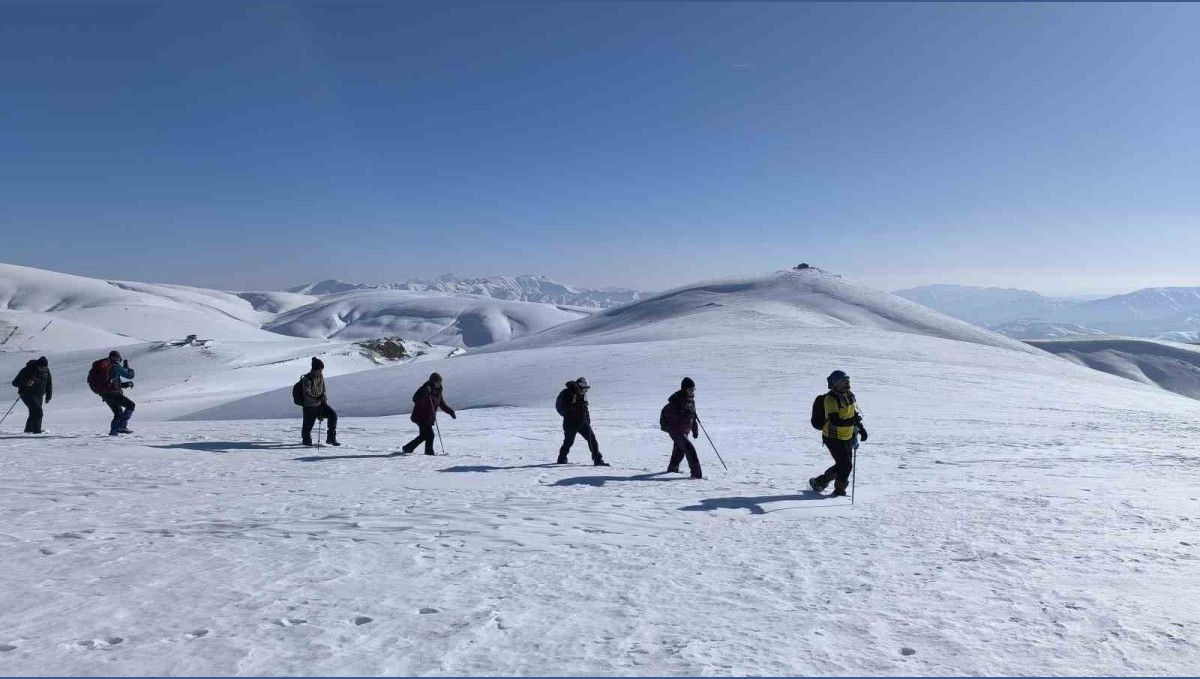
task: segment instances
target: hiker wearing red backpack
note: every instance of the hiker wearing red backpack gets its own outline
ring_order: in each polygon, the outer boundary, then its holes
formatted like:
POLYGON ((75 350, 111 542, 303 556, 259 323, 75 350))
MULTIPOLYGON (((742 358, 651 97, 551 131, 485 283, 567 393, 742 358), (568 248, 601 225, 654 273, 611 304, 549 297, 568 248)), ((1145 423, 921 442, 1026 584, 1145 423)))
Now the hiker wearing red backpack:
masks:
POLYGON ((837 369, 827 377, 828 393, 814 400, 812 425, 821 429, 823 442, 834 460, 834 464, 822 474, 809 480, 810 489, 818 493, 823 492, 830 482, 834 482, 834 490, 829 497, 845 497, 853 465, 853 455, 859 439, 866 442, 868 434, 862 423, 862 417, 858 412, 856 398, 851 389, 849 374, 837 369))
POLYGON ((123 389, 134 387, 133 383, 124 380, 132 380, 135 374, 128 361, 123 359, 118 351, 112 350, 106 359, 101 359, 94 362, 87 378, 88 385, 94 393, 98 394, 113 413, 109 435, 114 436, 133 433, 127 426, 135 408, 135 403, 123 394, 123 389))

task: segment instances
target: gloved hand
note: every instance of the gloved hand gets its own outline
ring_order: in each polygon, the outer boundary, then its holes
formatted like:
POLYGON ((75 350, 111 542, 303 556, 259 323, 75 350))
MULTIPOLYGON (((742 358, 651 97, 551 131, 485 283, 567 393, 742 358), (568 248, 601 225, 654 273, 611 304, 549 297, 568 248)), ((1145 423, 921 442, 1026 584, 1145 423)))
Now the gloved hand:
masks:
POLYGON ((126 360, 123 360, 123 367, 127 369, 130 368, 128 359, 124 359, 126 360))
POLYGON ((457 419, 456 413, 455 412, 451 412, 450 414, 452 418, 453 419, 457 419))
POLYGON ((864 442, 868 440, 868 433, 866 429, 859 423, 858 430, 860 435, 860 439, 864 442))
POLYGON ((135 387, 133 382, 124 382, 120 384, 122 388, 127 388, 131 389, 135 387))

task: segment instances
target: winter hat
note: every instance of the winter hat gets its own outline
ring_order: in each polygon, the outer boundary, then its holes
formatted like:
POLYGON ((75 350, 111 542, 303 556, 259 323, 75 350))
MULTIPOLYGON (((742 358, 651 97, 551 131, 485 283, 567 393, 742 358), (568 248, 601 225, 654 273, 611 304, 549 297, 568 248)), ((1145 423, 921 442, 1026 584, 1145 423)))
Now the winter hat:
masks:
POLYGON ((681 388, 687 390, 688 389, 695 388, 695 383, 690 377, 686 377, 682 379, 681 388))
POLYGON ((838 384, 844 380, 848 380, 850 376, 846 373, 840 370, 836 370, 827 377, 827 385, 829 389, 833 389, 838 384))
POLYGON ((37 365, 42 366, 48 366, 48 360, 45 356, 41 356, 43 357, 38 358, 36 362, 37 365))
POLYGON ((586 379, 586 378, 581 376, 575 382, 580 389, 590 389, 590 385, 586 379))
POLYGON ((311 363, 312 371, 323 370, 325 364, 319 358, 313 357, 311 363))
POLYGON ((431 382, 442 383, 442 376, 436 372, 432 372, 428 380, 431 382))
POLYGON ((121 355, 117 350, 113 350, 109 352, 108 357, 110 360, 119 361, 123 359, 121 355))

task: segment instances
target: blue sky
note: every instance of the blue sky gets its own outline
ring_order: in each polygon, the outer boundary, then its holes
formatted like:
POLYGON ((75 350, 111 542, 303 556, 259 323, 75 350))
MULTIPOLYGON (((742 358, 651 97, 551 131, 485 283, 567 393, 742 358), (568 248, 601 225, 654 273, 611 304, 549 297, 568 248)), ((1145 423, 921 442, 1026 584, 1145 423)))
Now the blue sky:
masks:
POLYGON ((0 2, 0 260, 97 277, 195 284, 230 289, 277 288, 327 277, 378 282, 453 272, 463 275, 542 273, 568 282, 656 289, 703 279, 770 271, 804 261, 889 289, 938 282, 1027 287, 1050 293, 1115 292, 1153 285, 1200 285, 1200 123, 1200 5, 698 4, 140 3, 0 2))

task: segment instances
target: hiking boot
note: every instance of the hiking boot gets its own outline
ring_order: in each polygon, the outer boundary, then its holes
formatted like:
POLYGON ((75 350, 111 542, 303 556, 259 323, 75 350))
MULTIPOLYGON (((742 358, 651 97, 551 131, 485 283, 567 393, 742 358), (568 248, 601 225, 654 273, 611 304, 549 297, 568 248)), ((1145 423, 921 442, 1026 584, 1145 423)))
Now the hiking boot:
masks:
POLYGON ((665 473, 680 473, 680 470, 677 468, 668 468, 665 473))
POLYGON ((116 431, 120 434, 131 434, 134 432, 126 427, 121 428, 116 431))
POLYGON ((435 456, 437 454, 433 452, 426 452, 425 455, 431 456, 435 456))
POLYGON ((847 492, 843 489, 835 489, 830 495, 829 497, 834 498, 839 497, 843 497, 847 496, 847 492))
POLYGON ((331 446, 338 447, 341 445, 337 440, 333 438, 329 438, 328 440, 327 438, 326 444, 331 446))
POLYGON ((701 475, 693 474, 689 476, 691 480, 703 480, 703 476, 701 475))
POLYGON ((594 466, 601 467, 610 467, 611 465, 602 459, 598 459, 593 462, 594 466))
POLYGON ((568 459, 564 456, 559 456, 556 461, 555 464, 563 465, 568 464, 568 459))
POLYGON ((808 483, 810 487, 813 492, 820 493, 824 491, 827 484, 821 483, 819 477, 814 477, 809 479, 808 483))
POLYGON ((302 441, 302 445, 308 447, 312 447, 313 443, 311 439, 303 439, 302 441))
POLYGON ((116 431, 110 431, 108 435, 114 437, 119 436, 119 433, 116 431))

